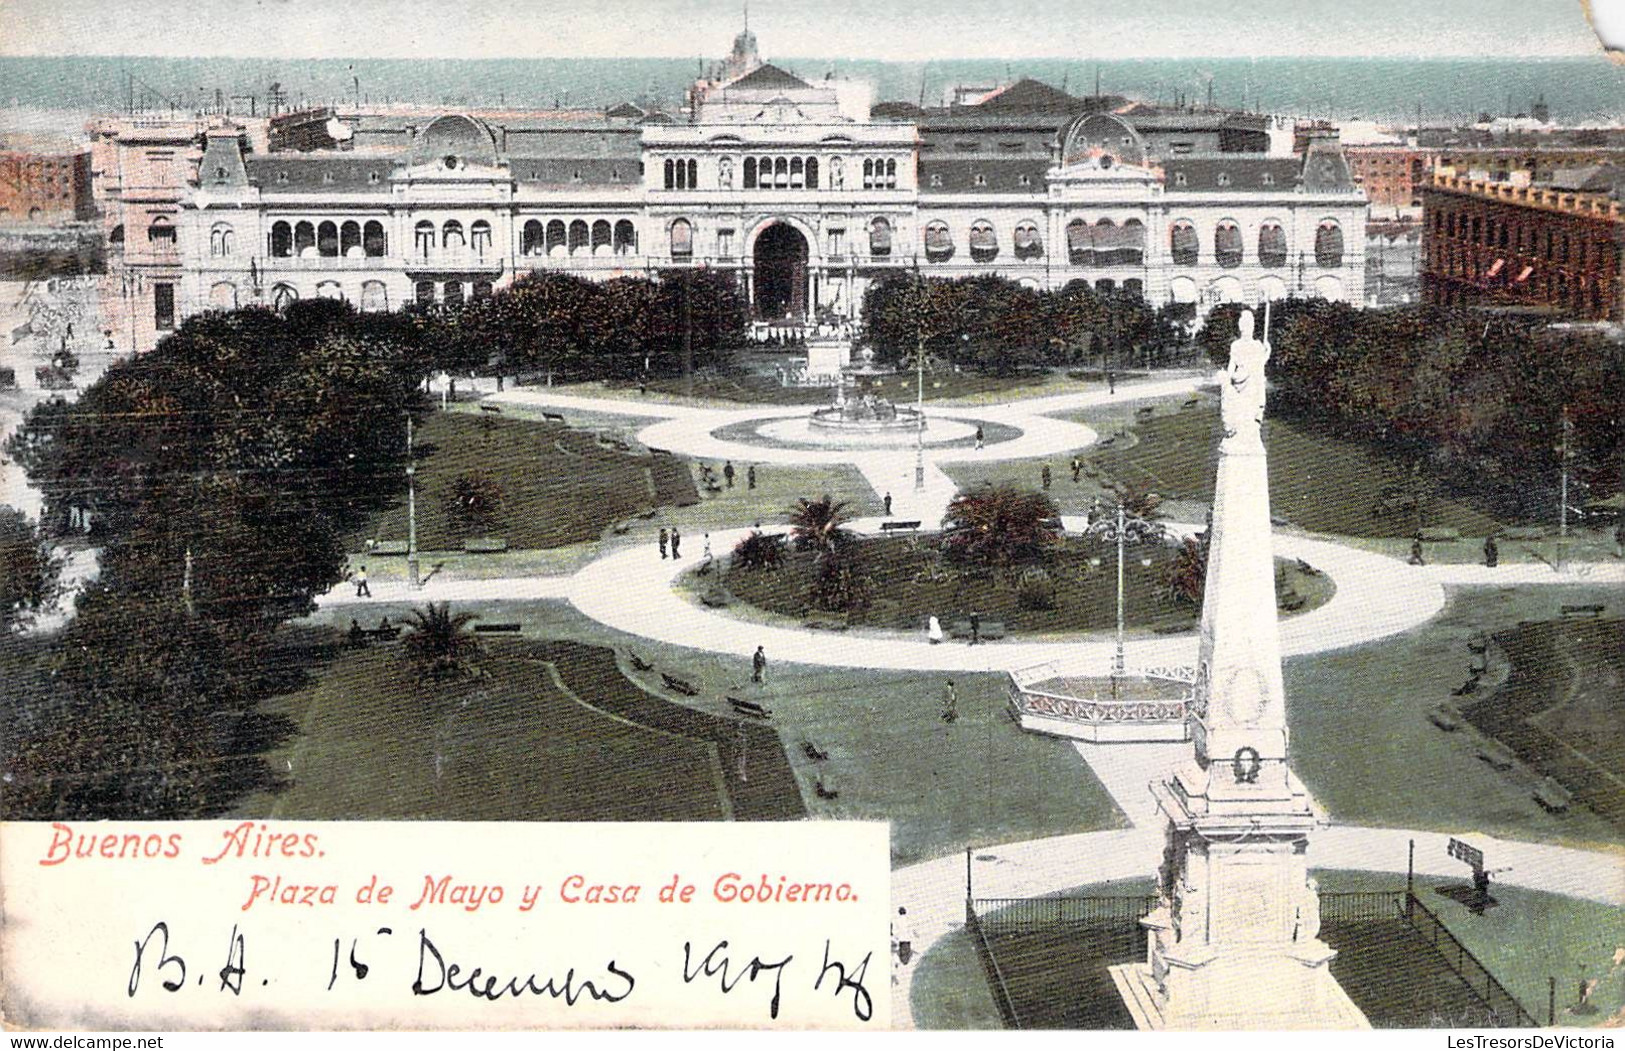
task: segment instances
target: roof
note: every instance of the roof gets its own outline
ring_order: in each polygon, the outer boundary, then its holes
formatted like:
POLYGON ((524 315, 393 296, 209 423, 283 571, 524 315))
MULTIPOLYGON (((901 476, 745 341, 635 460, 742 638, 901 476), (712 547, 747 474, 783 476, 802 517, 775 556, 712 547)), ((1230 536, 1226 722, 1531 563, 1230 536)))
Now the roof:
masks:
POLYGON ((1625 167, 1613 164, 1598 164, 1579 168, 1554 170, 1547 185, 1554 189, 1578 192, 1608 194, 1618 198, 1625 189, 1625 167))
POLYGON ((391 157, 374 155, 358 157, 347 154, 276 153, 262 156, 249 156, 245 162, 249 181, 268 194, 320 192, 324 193, 379 192, 387 182, 394 168, 394 162, 391 157))
POLYGON ((1085 107, 1085 102, 1040 81, 1030 78, 1022 78, 1014 83, 999 89, 982 99, 974 108, 986 112, 1004 112, 1062 114, 1074 113, 1085 107))
POLYGON ((1041 197, 1046 191, 1045 175, 1051 164, 1048 158, 1028 157, 957 157, 941 158, 922 156, 919 162, 919 187, 921 195, 957 193, 1000 194, 1031 194, 1041 197), (983 183, 978 185, 977 176, 982 176, 983 183), (1023 175, 1028 180, 1025 186, 1021 181, 1023 175))
POLYGON ((724 86, 730 90, 742 89, 753 90, 783 90, 810 89, 811 85, 792 74, 768 62, 724 86))
POLYGON ((1171 155, 1160 160, 1165 173, 1165 186, 1172 192, 1282 192, 1295 186, 1300 174, 1300 163, 1297 157, 1276 157, 1253 154, 1225 153, 1171 155))
POLYGON ((592 186, 639 185, 641 180, 637 159, 621 159, 601 157, 516 157, 509 158, 509 169, 514 179, 522 184, 549 185, 555 186, 586 185, 592 186))

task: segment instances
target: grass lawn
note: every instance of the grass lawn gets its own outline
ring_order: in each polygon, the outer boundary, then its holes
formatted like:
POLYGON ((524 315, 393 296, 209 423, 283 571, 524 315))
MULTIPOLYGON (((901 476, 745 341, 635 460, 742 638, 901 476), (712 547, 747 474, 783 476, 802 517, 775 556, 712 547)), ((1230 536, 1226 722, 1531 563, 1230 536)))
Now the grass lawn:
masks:
MULTIPOLYGON (((1438 890, 1456 885, 1450 880, 1426 877, 1417 879, 1418 895, 1440 920, 1539 1021, 1546 1021, 1547 977, 1558 977, 1558 1025, 1599 1025, 1621 1009, 1625 988, 1616 980, 1603 980, 1592 994, 1593 1012, 1573 1013, 1579 976, 1598 978, 1610 974, 1614 949, 1625 940, 1625 910, 1581 899, 1497 884, 1492 891, 1500 904, 1478 917, 1438 890)), ((1002 1023, 973 940, 962 928, 942 939, 915 965, 911 1002, 915 1023, 922 1028, 1000 1028, 1002 1023)), ((1403 875, 1345 870, 1316 870, 1323 894, 1403 889, 1403 875)), ((1151 894, 1152 879, 1081 886, 1061 892, 1071 897, 1151 894)), ((1356 942, 1342 946, 1350 965, 1363 946, 1356 942)), ((1327 923, 1327 937, 1337 941, 1337 923, 1327 923)), ((1362 975, 1375 980, 1377 993, 1386 975, 1362 975)), ((1394 994, 1402 1001, 1409 990, 1395 987, 1394 994)), ((1407 947, 1411 952, 1432 952, 1428 946, 1407 947)), ((1051 966, 1066 967, 1073 961, 1056 959, 1051 966)), ((1143 956, 1143 938, 1132 956, 1143 956)), ((1064 941, 1053 948, 1065 952, 1064 941)))
MULTIPOLYGON (((784 525, 788 512, 799 498, 814 499, 825 494, 848 503, 848 512, 855 516, 879 516, 882 512, 881 500, 858 470, 849 464, 788 465, 757 464, 757 489, 747 487, 748 461, 734 461, 736 472, 735 486, 715 494, 703 494, 699 503, 689 507, 664 509, 658 521, 637 525, 679 524, 695 553, 699 552, 698 537, 707 528, 734 529, 760 521, 766 529, 784 525)), ((709 461, 721 480, 724 461, 709 461)))
POLYGON ((1428 722, 1427 713, 1441 702, 1462 703, 1452 692, 1466 680, 1469 660, 1467 642, 1476 632, 1509 630, 1523 621, 1556 619, 1562 604, 1617 601, 1618 589, 1605 586, 1546 586, 1542 587, 1456 589, 1439 617, 1404 634, 1353 648, 1288 659, 1285 672, 1295 769, 1336 819, 1356 824, 1486 833, 1502 837, 1566 842, 1583 846, 1625 843, 1625 831, 1577 803, 1565 814, 1548 813, 1532 797, 1538 778, 1522 768, 1499 772, 1477 756, 1483 740, 1469 724, 1449 733, 1428 722))
MULTIPOLYGON (((465 538, 502 537, 512 549, 550 548, 598 538, 610 526, 666 504, 697 499, 686 462, 676 458, 639 456, 599 445, 591 431, 504 417, 480 417, 459 411, 432 414, 415 436, 420 456, 417 475, 418 544, 424 551, 460 549, 465 538), (488 525, 456 522, 448 507, 453 484, 461 475, 482 470, 494 478, 502 491, 501 507, 488 525)), ((363 536, 386 540, 405 540, 407 533, 404 493, 399 501, 374 519, 363 536)))
MULTIPOLYGON (((1098 388, 1100 384, 1069 379, 1060 373, 1029 372, 1005 377, 940 369, 926 373, 924 394, 927 401, 961 400, 968 403, 995 402, 1098 388)), ((738 373, 727 375, 695 375, 692 395, 697 399, 743 404, 784 405, 823 405, 832 401, 832 387, 782 388, 776 375, 738 373)), ((912 371, 870 379, 867 389, 897 403, 913 403, 918 396, 918 379, 912 371)), ((685 383, 680 377, 655 379, 648 384, 649 394, 678 398, 685 397, 685 383)), ((604 393, 641 398, 636 383, 596 384, 604 393)), ((787 365, 805 363, 804 355, 796 354, 776 359, 787 365)))
MULTIPOLYGON (((1309 531, 1348 536, 1412 536, 1418 524, 1412 512, 1379 510, 1381 490, 1401 477, 1400 461, 1358 443, 1319 434, 1299 425, 1274 418, 1266 423, 1265 434, 1270 462, 1270 495, 1273 514, 1309 531)), ((1128 449, 1097 449, 1093 458, 1108 476, 1146 485, 1164 497, 1211 502, 1216 468, 1219 415, 1209 399, 1200 407, 1137 418, 1133 429, 1138 440, 1128 449)), ((1438 492, 1424 501, 1424 526, 1456 528, 1462 535, 1478 538, 1508 525, 1466 499, 1438 492)), ((1099 428, 1101 420, 1086 413, 1075 417, 1099 428)))
MULTIPOLYGON (((1057 633, 1110 629, 1116 625, 1115 545, 1069 536, 1053 549, 1045 568, 1053 588, 1053 609, 1032 609, 1023 605, 1013 575, 948 564, 930 543, 908 538, 854 540, 851 550, 872 581, 872 604, 865 610, 851 614, 852 622, 891 630, 918 631, 932 614, 948 623, 977 609, 985 621, 1000 621, 1012 632, 1057 633)), ((1125 576, 1127 623, 1136 627, 1193 628, 1200 614, 1199 606, 1176 601, 1165 591, 1165 572, 1177 555, 1172 547, 1129 548, 1125 576)), ((777 569, 729 572, 726 584, 738 601, 781 616, 800 616, 806 610, 808 590, 818 574, 811 552, 791 553, 777 569)), ((1278 560, 1278 588, 1284 602, 1289 594, 1303 600, 1298 611, 1312 609, 1329 599, 1335 588, 1327 577, 1303 574, 1294 561, 1278 560)), ((684 581, 698 591, 705 587, 691 573, 684 581)))
POLYGON ((348 652, 320 672, 312 685, 266 705, 299 725, 299 734, 266 756, 273 770, 285 772, 289 785, 274 797, 246 800, 243 809, 282 818, 372 820, 714 820, 728 813, 717 754, 702 742, 645 728, 597 710, 562 687, 549 666, 527 658, 523 645, 505 639, 487 645, 484 680, 421 686, 414 678, 397 643, 348 652))

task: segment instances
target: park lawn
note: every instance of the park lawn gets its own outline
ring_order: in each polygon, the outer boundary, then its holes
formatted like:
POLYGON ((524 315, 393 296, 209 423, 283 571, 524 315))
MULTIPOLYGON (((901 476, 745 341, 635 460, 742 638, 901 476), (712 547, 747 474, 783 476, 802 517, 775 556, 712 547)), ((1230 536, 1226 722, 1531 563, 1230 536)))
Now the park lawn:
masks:
MULTIPOLYGON (((1379 509, 1381 490, 1403 477, 1401 461, 1359 443, 1316 433, 1312 429, 1276 418, 1266 422, 1265 437, 1270 463, 1270 494, 1272 514, 1308 531, 1345 536, 1411 536, 1419 526, 1415 514, 1379 509)), ((1165 497, 1210 502, 1216 472, 1219 414, 1206 399, 1200 407, 1160 412, 1150 417, 1137 417, 1133 427, 1138 440, 1131 447, 1096 449, 1092 458, 1107 475, 1145 486, 1165 497)), ((1422 526, 1455 528, 1463 535, 1480 537, 1508 525, 1465 499, 1436 492, 1424 502, 1422 526)), ((1072 417, 1099 427, 1098 415, 1083 413, 1072 417)))
MULTIPOLYGON (((1052 486, 1044 493, 1055 502, 1061 514, 1070 516, 1087 514, 1097 499, 1110 504, 1114 498, 1102 483, 1102 478, 1080 473, 1078 482, 1072 482, 1070 470, 1071 451, 1048 457, 986 462, 963 460, 939 464, 940 469, 953 481, 960 492, 968 492, 984 484, 996 486, 1005 485, 1024 490, 1042 491, 1042 467, 1047 463, 1052 471, 1052 486)), ((1088 462, 1088 449, 1079 449, 1079 458, 1088 462)))
POLYGON ((298 734, 265 756, 272 769, 290 782, 273 798, 251 797, 241 802, 243 811, 281 818, 369 820, 716 820, 726 815, 717 755, 698 742, 634 725, 592 709, 559 686, 548 666, 521 658, 518 646, 499 640, 487 644, 484 680, 427 685, 416 682, 398 642, 347 652, 316 674, 313 684, 265 704, 269 715, 285 715, 299 727, 298 734))
POLYGON ((1616 600, 1618 589, 1603 585, 1453 589, 1441 615, 1408 632, 1364 645, 1287 659, 1284 667, 1295 770, 1336 820, 1359 825, 1419 828, 1588 846, 1625 844, 1625 831, 1578 804, 1562 815, 1546 812, 1532 796, 1539 778, 1521 768, 1499 773, 1476 755, 1482 738, 1465 722, 1456 732, 1443 732, 1428 721, 1428 712, 1442 702, 1463 703, 1451 693, 1466 680, 1470 655, 1466 643, 1475 633, 1508 630, 1523 621, 1557 619, 1561 605, 1616 600))
MULTIPOLYGON (((1057 394, 1099 386, 1065 378, 1063 374, 1040 371, 1024 372, 1005 376, 940 369, 925 373, 924 396, 927 401, 957 400, 970 404, 990 402, 999 403, 1041 395, 1057 394)), ((737 374, 721 376, 695 375, 693 382, 693 399, 741 405, 824 405, 832 402, 832 387, 791 388, 781 387, 775 374, 737 374)), ((906 371, 866 380, 866 389, 899 404, 913 403, 919 395, 917 376, 906 371)), ((603 392, 633 397, 661 396, 687 400, 683 378, 657 378, 648 384, 648 395, 640 395, 636 383, 601 384, 603 392)), ((783 364, 803 364, 804 355, 785 355, 783 364)))
MULTIPOLYGON (((848 614, 851 623, 890 630, 918 632, 933 614, 947 624, 978 610, 984 622, 1002 622, 1011 632, 1052 633, 1104 630, 1116 625, 1115 546, 1069 536, 1053 549, 1044 566, 1053 588, 1054 606, 1049 609, 1025 608, 1012 575, 947 563, 931 544, 910 538, 861 539, 848 548, 870 578, 873 600, 868 608, 848 614)), ((1125 610, 1129 626, 1179 630, 1194 628, 1201 608, 1172 598, 1164 583, 1166 572, 1177 556, 1175 547, 1130 547, 1125 572, 1125 610)), ((781 616, 798 616, 807 610, 807 594, 818 573, 812 552, 791 552, 780 568, 727 573, 727 586, 739 602, 781 616)), ((1278 560, 1278 588, 1305 600, 1295 612, 1305 612, 1326 602, 1335 588, 1325 576, 1304 574, 1294 561, 1278 560)), ((705 585, 691 576, 685 582, 694 591, 704 591, 705 585)))
MULTIPOLYGON (((655 460, 599 445, 593 432, 496 416, 479 417, 460 411, 433 413, 415 435, 419 454, 417 477, 418 547, 422 550, 455 550, 469 538, 500 537, 513 549, 551 548, 598 538, 608 527, 654 509, 659 501, 651 474, 655 460), (458 524, 448 510, 454 480, 473 470, 491 475, 502 489, 502 507, 487 527, 458 524)), ((406 540, 407 512, 404 490, 392 505, 375 517, 352 547, 359 550, 362 539, 406 540)), ((657 469, 670 471, 677 484, 670 491, 693 493, 685 462, 675 459, 657 469)))
MULTIPOLYGON (((846 503, 851 516, 880 516, 883 503, 859 470, 850 464, 810 464, 793 466, 767 463, 757 464, 757 489, 749 490, 747 482, 748 461, 733 461, 736 473, 734 487, 714 494, 702 493, 699 504, 681 508, 665 508, 656 520, 636 523, 639 531, 650 532, 662 525, 678 524, 685 536, 684 552, 700 553, 699 536, 706 529, 737 529, 759 521, 765 530, 785 527, 789 511, 801 497, 813 500, 826 494, 846 503)), ((724 485, 722 472, 727 461, 709 460, 720 485, 724 485)))

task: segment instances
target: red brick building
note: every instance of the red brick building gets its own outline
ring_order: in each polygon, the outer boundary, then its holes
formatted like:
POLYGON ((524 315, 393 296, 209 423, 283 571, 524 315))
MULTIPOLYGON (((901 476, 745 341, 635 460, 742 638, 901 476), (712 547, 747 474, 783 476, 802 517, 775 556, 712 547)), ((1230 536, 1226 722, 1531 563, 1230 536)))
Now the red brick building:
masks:
POLYGON ((1549 184, 1530 185, 1474 180, 1452 175, 1436 175, 1423 193, 1423 294, 1425 301, 1447 305, 1479 303, 1550 307, 1567 316, 1596 320, 1625 320, 1621 282, 1622 256, 1625 252, 1625 221, 1619 196, 1625 185, 1625 169, 1600 167, 1569 173, 1549 184))
POLYGON ((0 152, 0 224, 51 224, 88 218, 94 213, 91 197, 90 158, 88 153, 60 154, 41 154, 18 152, 0 152))
POLYGON ((1423 190, 1429 183, 1437 156, 1437 151, 1398 144, 1345 145, 1345 152, 1354 175, 1361 182, 1375 214, 1419 208, 1423 190))

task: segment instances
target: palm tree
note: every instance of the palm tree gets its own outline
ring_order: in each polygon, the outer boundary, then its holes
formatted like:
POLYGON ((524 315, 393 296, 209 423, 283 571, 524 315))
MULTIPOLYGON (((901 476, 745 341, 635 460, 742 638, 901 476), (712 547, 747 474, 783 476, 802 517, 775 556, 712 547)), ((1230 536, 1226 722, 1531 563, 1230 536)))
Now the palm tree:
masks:
POLYGON ((826 494, 817 500, 798 499, 796 505, 789 511, 792 539, 797 550, 813 550, 821 556, 834 550, 849 537, 843 527, 848 520, 846 501, 834 501, 830 495, 826 494))
POLYGON ((1040 492, 985 483, 974 490, 957 494, 949 504, 943 520, 946 550, 950 558, 995 567, 1003 567, 1039 560, 1060 537, 1058 508, 1054 501, 1040 492))
POLYGON ((465 612, 454 614, 450 613, 450 603, 436 603, 411 611, 410 632, 404 640, 407 656, 416 669, 420 679, 441 680, 483 674, 476 661, 481 649, 479 639, 466 630, 469 623, 477 618, 475 614, 465 612))

